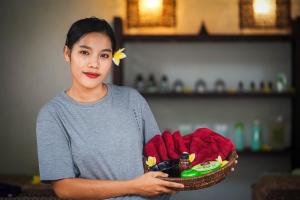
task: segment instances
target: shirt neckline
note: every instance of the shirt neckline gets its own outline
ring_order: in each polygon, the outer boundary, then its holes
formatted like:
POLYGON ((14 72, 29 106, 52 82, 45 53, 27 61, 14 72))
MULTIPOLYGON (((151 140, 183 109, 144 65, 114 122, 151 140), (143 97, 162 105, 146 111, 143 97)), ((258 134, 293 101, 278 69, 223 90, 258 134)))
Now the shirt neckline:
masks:
POLYGON ((61 92, 61 96, 68 101, 75 105, 83 107, 89 107, 96 106, 98 104, 103 103, 103 102, 108 100, 111 96, 112 89, 111 88, 111 84, 107 83, 103 83, 107 86, 107 90, 106 95, 99 99, 95 101, 91 102, 81 102, 77 101, 71 97, 66 93, 66 90, 64 90, 61 92))

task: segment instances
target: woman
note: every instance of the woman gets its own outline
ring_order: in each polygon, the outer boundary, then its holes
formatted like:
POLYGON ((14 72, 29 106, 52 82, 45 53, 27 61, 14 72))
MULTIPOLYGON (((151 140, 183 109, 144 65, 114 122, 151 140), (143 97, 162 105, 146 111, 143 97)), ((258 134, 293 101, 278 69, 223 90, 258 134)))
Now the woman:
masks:
POLYGON ((169 194, 174 193, 176 188, 182 188, 184 185, 161 180, 158 176, 168 176, 161 172, 151 172, 144 174, 142 159, 144 144, 160 131, 153 115, 145 99, 133 88, 105 83, 102 82, 110 73, 113 56, 116 50, 115 38, 111 27, 106 21, 92 17, 77 21, 69 28, 64 49, 64 58, 70 65, 72 77, 72 84, 70 88, 61 92, 42 107, 38 115, 36 127, 40 175, 42 182, 51 182, 55 192, 60 198, 83 199, 100 199, 117 197, 121 199, 148 199, 146 197, 169 198, 169 194))

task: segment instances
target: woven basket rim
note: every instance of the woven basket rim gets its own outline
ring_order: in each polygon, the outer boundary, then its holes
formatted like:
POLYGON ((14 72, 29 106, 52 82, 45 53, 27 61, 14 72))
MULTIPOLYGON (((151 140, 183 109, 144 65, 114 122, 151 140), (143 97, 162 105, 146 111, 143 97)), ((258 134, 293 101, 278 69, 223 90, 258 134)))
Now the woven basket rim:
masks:
POLYGON ((160 179, 173 182, 181 183, 185 185, 186 186, 182 189, 177 189, 182 191, 189 190, 195 190, 211 186, 216 184, 223 180, 231 171, 232 168, 235 168, 236 164, 237 154, 236 150, 233 150, 229 155, 227 158, 228 162, 226 165, 219 169, 215 171, 211 172, 207 174, 196 177, 185 178, 175 177, 157 177, 160 179))
POLYGON ((185 180, 186 181, 192 181, 196 180, 200 178, 204 178, 208 176, 211 176, 218 173, 219 172, 223 170, 230 169, 231 171, 231 169, 235 163, 236 158, 237 154, 236 151, 232 151, 228 157, 229 158, 229 162, 226 165, 219 169, 215 171, 211 172, 207 174, 196 177, 184 178, 176 177, 172 177, 162 178, 164 177, 160 178, 163 179, 176 181, 180 180, 179 181, 185 180))

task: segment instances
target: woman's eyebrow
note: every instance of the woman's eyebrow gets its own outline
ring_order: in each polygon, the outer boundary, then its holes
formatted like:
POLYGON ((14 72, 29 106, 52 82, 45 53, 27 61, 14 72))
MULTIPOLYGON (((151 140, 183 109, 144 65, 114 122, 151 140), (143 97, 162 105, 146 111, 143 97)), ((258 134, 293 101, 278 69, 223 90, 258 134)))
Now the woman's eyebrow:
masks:
POLYGON ((84 48, 92 50, 92 48, 88 46, 84 45, 80 45, 81 48, 84 48))
MULTIPOLYGON (((81 48, 84 48, 92 50, 92 48, 86 45, 80 45, 81 48)), ((101 52, 112 52, 112 49, 106 48, 108 49, 102 49, 101 52)))
POLYGON ((112 49, 102 49, 104 50, 100 50, 103 52, 112 52, 112 49))

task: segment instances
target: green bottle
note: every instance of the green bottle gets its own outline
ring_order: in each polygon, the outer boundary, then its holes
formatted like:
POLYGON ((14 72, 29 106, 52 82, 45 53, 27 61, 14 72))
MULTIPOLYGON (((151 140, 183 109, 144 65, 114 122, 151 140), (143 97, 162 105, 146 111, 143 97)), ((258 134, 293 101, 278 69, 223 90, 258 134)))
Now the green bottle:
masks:
POLYGON ((283 118, 280 114, 276 119, 274 123, 272 124, 270 134, 270 140, 271 148, 275 150, 280 150, 284 149, 285 139, 285 126, 283 120, 283 118))
POLYGON ((234 135, 233 139, 235 146, 236 150, 239 151, 243 150, 244 148, 244 124, 241 122, 239 122, 235 124, 234 135))
POLYGON ((256 151, 257 151, 261 150, 262 140, 262 128, 261 124, 259 120, 254 120, 251 130, 251 150, 256 151))

